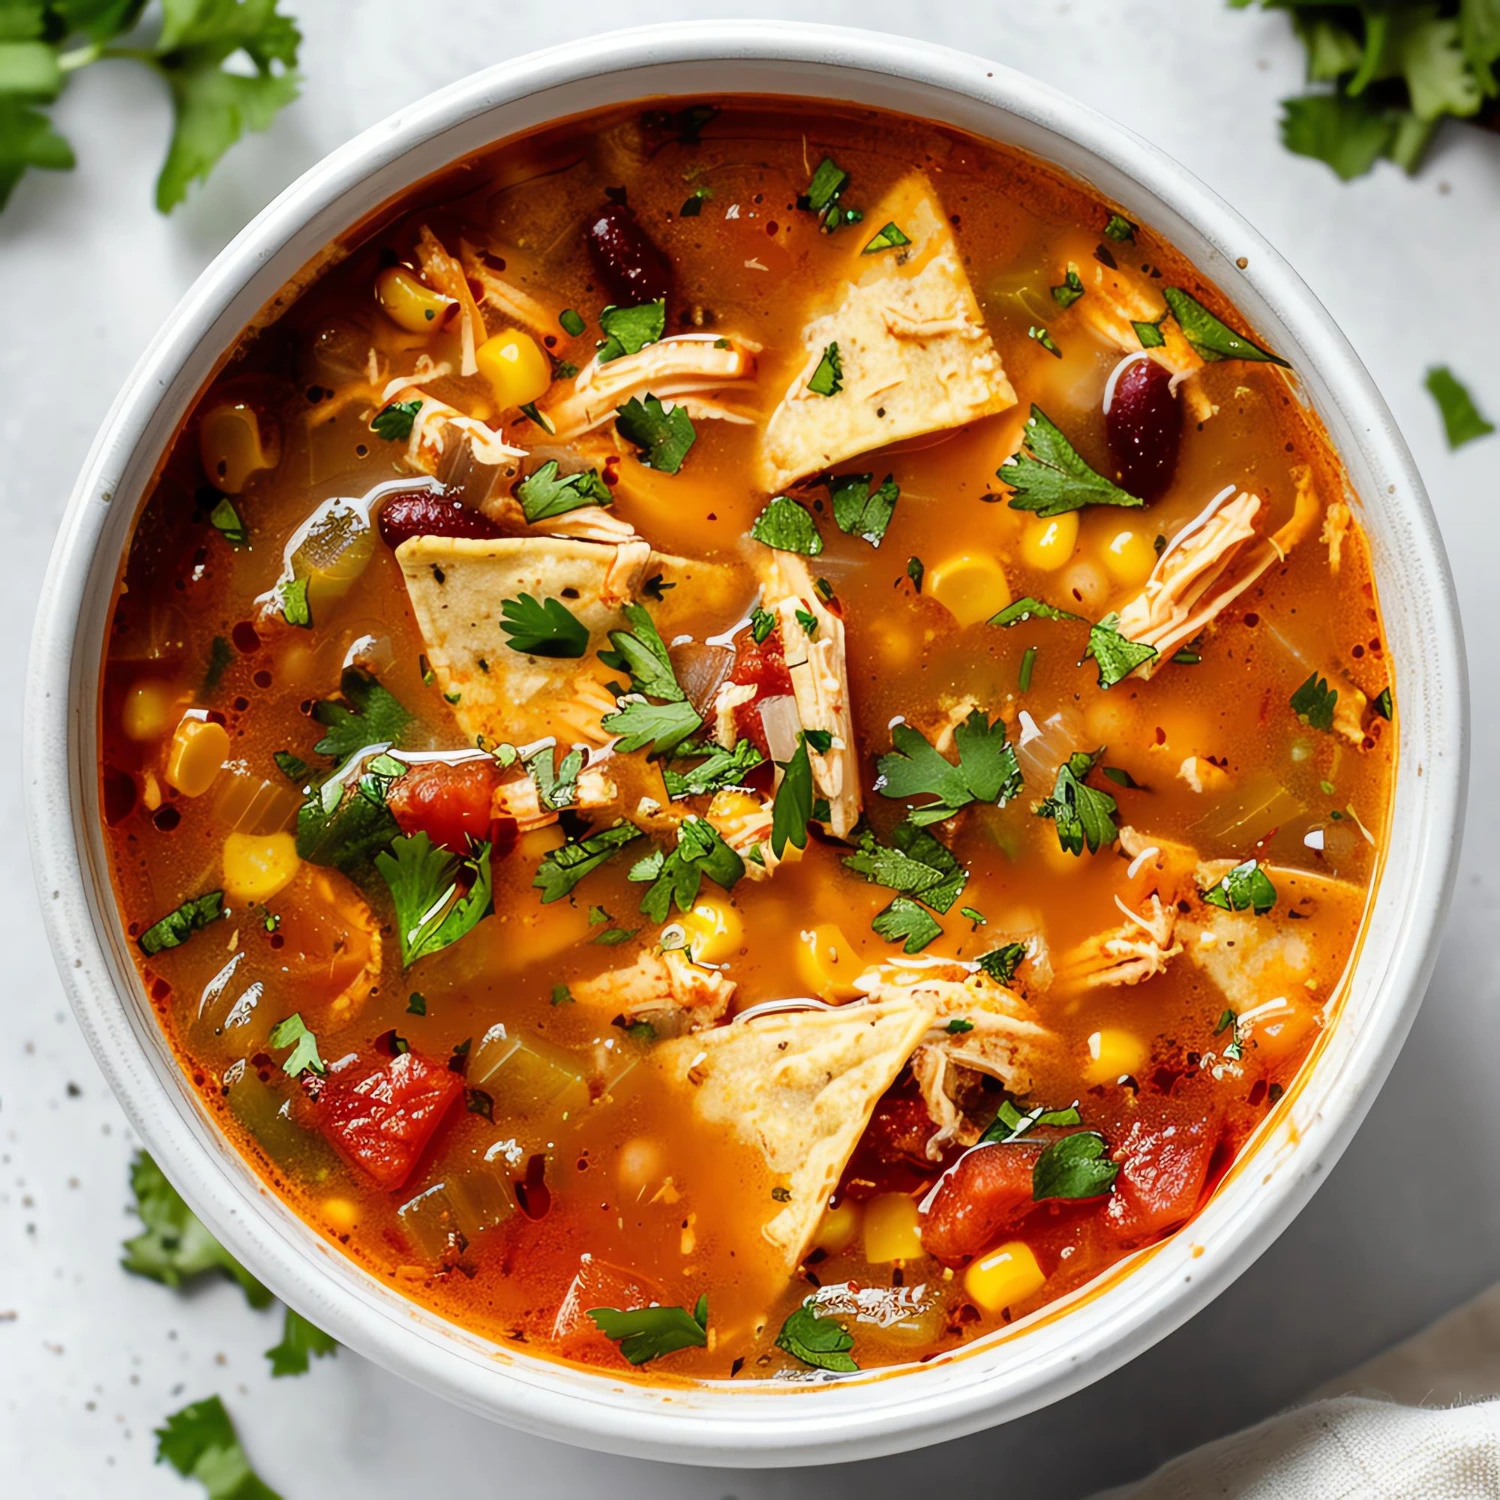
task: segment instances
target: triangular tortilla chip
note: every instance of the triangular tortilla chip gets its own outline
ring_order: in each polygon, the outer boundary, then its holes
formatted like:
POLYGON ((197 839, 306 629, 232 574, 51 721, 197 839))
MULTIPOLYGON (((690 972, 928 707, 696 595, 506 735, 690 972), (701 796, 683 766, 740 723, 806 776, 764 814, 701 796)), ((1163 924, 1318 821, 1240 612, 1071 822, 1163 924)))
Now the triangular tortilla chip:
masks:
POLYGON ((608 647, 608 632, 626 625, 621 607, 647 578, 660 574, 666 587, 662 603, 652 605, 653 618, 668 641, 676 631, 675 621, 735 605, 732 572, 724 566, 651 552, 646 543, 611 544, 543 537, 472 539, 421 536, 404 541, 396 552, 433 672, 464 733, 490 743, 524 744, 553 734, 565 742, 607 739, 597 728, 601 715, 614 707, 602 684, 621 675, 603 667, 595 653, 608 647), (582 657, 560 660, 513 651, 499 625, 502 601, 522 595, 560 599, 589 632, 588 648, 582 657))
POLYGON ((655 1053, 669 1080, 689 1093, 694 1111, 706 1125, 731 1131, 762 1152, 770 1172, 791 1195, 761 1228, 765 1238, 781 1255, 788 1275, 806 1255, 832 1192, 868 1123, 877 1100, 892 1083, 925 1033, 932 1015, 930 1007, 905 995, 877 1004, 762 1015, 660 1044, 655 1053))
POLYGON ((1013 406, 1017 400, 965 274, 952 231, 931 186, 920 173, 905 180, 857 226, 842 232, 851 253, 839 303, 809 319, 802 336, 804 356, 762 434, 758 476, 764 489, 773 491, 865 452, 923 434, 961 425, 1013 406), (829 345, 838 344, 843 389, 828 397, 810 390, 808 384, 829 345), (865 255, 862 248, 881 227, 895 223, 911 244, 865 255))

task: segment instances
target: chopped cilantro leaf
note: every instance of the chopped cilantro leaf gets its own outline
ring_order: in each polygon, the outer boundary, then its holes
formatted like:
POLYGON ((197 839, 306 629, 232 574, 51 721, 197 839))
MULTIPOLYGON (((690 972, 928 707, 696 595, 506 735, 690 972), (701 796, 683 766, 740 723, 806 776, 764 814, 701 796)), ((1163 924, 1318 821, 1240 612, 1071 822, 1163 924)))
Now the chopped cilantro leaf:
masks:
POLYGON ((412 992, 409 997, 408 1004, 406 1010, 408 1014, 423 1016, 427 1015, 427 1003, 424 995, 420 992, 412 992))
POLYGON ((526 769, 537 789, 540 808, 557 811, 574 806, 577 800, 578 779, 583 767, 583 751, 576 748, 570 751, 558 762, 556 745, 547 745, 525 760, 526 769))
POLYGON ((605 1307, 587 1309, 587 1314, 606 1337, 618 1343, 621 1355, 635 1367, 684 1348, 707 1346, 707 1297, 700 1296, 691 1314, 681 1306, 654 1306, 625 1311, 605 1307))
POLYGON ((1189 343, 1205 360, 1212 361, 1234 358, 1255 362, 1267 362, 1290 368, 1287 361, 1255 344, 1244 336, 1233 331, 1181 288, 1169 286, 1163 289, 1163 295, 1175 319, 1189 343))
POLYGON ((781 858, 788 844, 799 849, 807 847, 808 825, 813 815, 813 781, 806 733, 799 731, 795 750, 789 760, 781 766, 783 774, 775 795, 771 837, 772 851, 777 859, 781 858))
POLYGON ((903 942, 903 952, 915 955, 943 933, 943 928, 924 907, 905 897, 899 896, 872 919, 872 927, 877 934, 889 942, 903 942))
POLYGON ((751 612, 750 625, 753 640, 758 644, 764 642, 777 626, 776 618, 770 611, 758 606, 751 612))
POLYGON ((628 753, 650 746, 652 755, 668 754, 700 728, 703 720, 690 702, 678 700, 652 704, 637 696, 627 696, 617 700, 617 710, 603 717, 602 726, 607 732, 620 736, 617 747, 621 752, 628 753))
POLYGON ((1161 321, 1132 321, 1132 327, 1137 336, 1141 348, 1145 350, 1164 346, 1166 341, 1161 326, 1161 321))
POLYGON ((750 534, 752 538, 778 550, 793 552, 806 556, 818 556, 823 550, 823 542, 812 516, 792 498, 782 495, 771 499, 752 524, 750 534))
POLYGON ((316 1036, 306 1025, 299 1013, 293 1013, 275 1025, 267 1035, 267 1045, 277 1049, 285 1047, 291 1049, 281 1066, 288 1077, 296 1078, 306 1071, 318 1076, 326 1075, 327 1068, 319 1053, 316 1036))
POLYGON ((1380 717, 1388 721, 1393 719, 1394 706, 1391 687, 1387 685, 1371 702, 1372 711, 1380 717))
POLYGON ((820 218, 823 232, 834 233, 842 224, 859 222, 863 216, 858 210, 846 209, 841 205, 840 198, 849 181, 849 175, 836 165, 831 158, 825 156, 815 170, 806 190, 797 200, 798 207, 812 212, 820 218))
POLYGON ((1290 708, 1308 727, 1324 731, 1332 731, 1338 691, 1330 688, 1327 680, 1315 671, 1290 697, 1290 708))
POLYGON ((541 900, 545 905, 569 894, 581 880, 605 863, 627 844, 641 836, 641 830, 628 822, 577 840, 572 840, 546 854, 540 862, 532 885, 541 892, 541 900))
POLYGON ((1159 654, 1154 647, 1128 639, 1116 629, 1118 616, 1113 612, 1091 627, 1085 658, 1093 658, 1098 666, 1098 687, 1106 690, 1116 685, 1140 667, 1154 661, 1159 654))
POLYGON ((1133 242, 1137 226, 1132 221, 1117 213, 1111 213, 1103 231, 1106 237, 1118 243, 1133 242))
POLYGON ((1036 1105, 1023 1114, 1009 1099, 1002 1101, 995 1119, 982 1135, 978 1144, 1009 1144, 1024 1138, 1034 1127, 1065 1128, 1081 1124, 1082 1120, 1076 1105, 1060 1109, 1049 1109, 1042 1105, 1036 1105))
POLYGON ((1148 790, 1135 779, 1128 771, 1118 767, 1108 766, 1100 766, 1101 772, 1105 777, 1123 788, 1137 790, 1148 790))
POLYGON ((906 571, 908 577, 912 582, 916 593, 920 594, 925 574, 925 566, 920 557, 914 555, 908 558, 906 571))
POLYGON ((667 408, 658 397, 649 393, 643 398, 633 397, 617 410, 617 432, 639 449, 638 459, 644 466, 668 474, 678 473, 696 438, 696 432, 687 410, 680 405, 667 408))
POLYGON ((506 644, 515 652, 553 659, 577 659, 585 655, 589 642, 589 631, 560 598, 548 597, 543 602, 524 592, 517 598, 506 598, 501 601, 500 629, 507 637, 506 644))
POLYGON ((311 628, 313 622, 310 607, 308 578, 281 579, 275 588, 282 616, 287 624, 299 628, 311 628))
POLYGON ((679 210, 679 215, 683 217, 695 217, 701 214, 703 203, 713 197, 712 189, 700 186, 692 191, 679 210))
MULTIPOLYGON (((763 763, 764 757, 752 740, 740 738, 730 750, 716 745, 701 747, 708 751, 707 758, 685 771, 669 767, 663 769, 663 779, 669 798, 707 795, 729 787, 742 786, 749 772, 763 763)), ((678 753, 685 756, 692 747, 681 746, 678 753)))
POLYGON ((665 328, 665 299, 630 307, 607 305, 599 316, 600 327, 606 337, 599 347, 596 358, 601 365, 627 354, 632 354, 662 338, 665 328))
POLYGON ((904 821, 892 830, 890 846, 880 844, 871 830, 862 830, 857 851, 843 859, 844 867, 870 882, 918 899, 942 914, 948 911, 961 893, 968 879, 968 870, 939 839, 928 830, 904 821))
POLYGON ((946 758, 917 730, 902 722, 892 726, 893 751, 878 758, 876 789, 887 798, 934 797, 935 801, 912 809, 907 816, 912 824, 919 827, 945 820, 973 802, 1002 805, 1020 793, 1023 783, 1014 748, 1008 742, 1004 722, 998 718, 991 724, 977 707, 955 728, 953 738, 958 757, 957 765, 946 758))
POLYGON ((1028 330, 1028 336, 1038 343, 1042 348, 1060 360, 1063 356, 1061 350, 1046 328, 1033 325, 1028 330))
POLYGON ((1088 786, 1084 780, 1097 761, 1101 752, 1075 752, 1059 766, 1052 795, 1036 806, 1037 815, 1054 821, 1060 845, 1064 851, 1080 856, 1085 846, 1094 854, 1102 846, 1113 843, 1119 833, 1114 820, 1118 809, 1116 801, 1110 794, 1088 786))
POLYGON ((410 438, 416 417, 424 403, 418 399, 389 404, 375 415, 370 424, 371 431, 379 438, 390 441, 406 441, 410 438))
MULTIPOLYGON (((314 748, 315 753, 327 756, 340 766, 365 748, 376 744, 399 745, 415 718, 372 674, 351 666, 341 674, 340 693, 343 702, 322 699, 313 706, 312 717, 327 731, 314 748)), ((399 775, 405 768, 392 759, 384 774, 399 775)))
POLYGON ((1060 308, 1066 309, 1070 307, 1086 293, 1078 271, 1070 264, 1063 283, 1050 288, 1051 296, 1060 308))
POLYGON ((1044 602, 1032 596, 1025 596, 1014 601, 989 619, 987 623, 993 626, 1007 628, 1034 618, 1053 621, 1080 621, 1082 617, 1044 602))
POLYGON ((234 549, 249 545, 248 532, 232 499, 228 495, 220 497, 209 514, 210 523, 234 549))
POLYGON ((535 524, 590 505, 606 507, 612 504, 613 495, 596 470, 590 469, 559 477, 559 463, 555 460, 549 460, 517 483, 514 494, 528 523, 535 524))
POLYGON ((1222 879, 1202 893, 1205 903, 1227 911, 1251 911, 1256 915, 1264 915, 1274 907, 1277 897, 1275 886, 1259 863, 1251 858, 1227 872, 1222 879))
POLYGON ((807 1298, 786 1319, 775 1341, 777 1346, 803 1363, 812 1367, 838 1373, 854 1373, 860 1368, 849 1352, 854 1346, 854 1339, 841 1324, 830 1317, 819 1316, 813 1298, 807 1298))
POLYGON ((823 397, 831 397, 842 391, 842 363, 838 343, 833 341, 825 347, 818 364, 807 383, 807 389, 823 397))
POLYGON ((697 898, 702 879, 706 875, 727 891, 743 876, 745 868, 742 859, 705 819, 688 817, 678 828, 678 841, 675 848, 661 857, 641 861, 631 870, 631 878, 650 879, 652 883, 640 903, 640 911, 658 924, 667 921, 673 903, 680 912, 690 912, 697 898))
POLYGON ((554 1007, 566 1004, 576 1003, 576 999, 567 984, 558 984, 553 986, 550 1002, 554 1007))
POLYGON ((185 901, 177 908, 148 927, 137 940, 142 952, 149 956, 153 956, 165 950, 179 946, 194 934, 224 914, 223 890, 215 890, 185 901))
POLYGON ((1109 1192, 1119 1172, 1119 1165, 1110 1159, 1103 1138, 1094 1132, 1081 1132, 1065 1136, 1049 1145, 1035 1163, 1033 1170, 1033 1200, 1093 1198, 1109 1192))
POLYGON ((157 1442, 156 1462, 168 1462, 181 1476, 196 1479, 204 1486, 208 1500, 281 1500, 280 1496, 262 1481, 252 1469, 221 1399, 216 1395, 194 1402, 169 1416, 163 1427, 154 1430, 157 1442))
POLYGON ((900 491, 889 473, 877 488, 870 490, 872 474, 845 474, 832 476, 829 482, 830 495, 835 522, 842 532, 862 539, 878 548, 891 521, 900 491))
POLYGON ((996 475, 1014 490, 1010 508, 1033 512, 1044 519, 1090 505, 1140 506, 1144 503, 1089 467, 1063 434, 1038 406, 1033 405, 1024 430, 1024 450, 1003 463, 996 475))
POLYGON ((585 330, 587 325, 584 319, 576 309, 566 308, 559 315, 559 324, 570 337, 579 337, 585 330))
POLYGON ((390 889, 395 911, 403 968, 454 943, 469 933, 493 909, 489 843, 481 844, 470 855, 461 857, 433 844, 425 831, 393 839, 390 851, 376 855, 374 864, 390 889))
POLYGON ((337 1341, 289 1307, 284 1310, 282 1342, 265 1351, 271 1366, 270 1374, 274 1377, 294 1376, 307 1373, 310 1367, 310 1358, 335 1354, 338 1347, 337 1341))
MULTIPOLYGON (((1450 449, 1456 449, 1469 442, 1494 432, 1496 425, 1481 414, 1468 390, 1447 367, 1438 366, 1428 369, 1424 384, 1436 403, 1443 421, 1447 443, 1450 449)), ((1500 31, 1500 12, 1497 12, 1497 31, 1500 31)))
POLYGON ((977 961, 981 970, 1002 985, 1009 985, 1014 978, 1021 962, 1026 958, 1029 944, 1024 941, 1015 941, 982 955, 977 961))
POLYGON ((909 237, 893 222, 889 222, 867 242, 861 253, 865 255, 873 254, 886 249, 905 247, 911 243, 909 237))
POLYGON ((599 654, 605 665, 629 673, 632 694, 662 700, 658 703, 645 702, 641 696, 622 696, 616 711, 605 716, 602 723, 607 732, 621 736, 620 749, 627 753, 651 744, 653 756, 670 753, 698 729, 702 721, 678 683, 667 647, 645 607, 632 603, 623 608, 631 630, 610 632, 611 652, 599 654))

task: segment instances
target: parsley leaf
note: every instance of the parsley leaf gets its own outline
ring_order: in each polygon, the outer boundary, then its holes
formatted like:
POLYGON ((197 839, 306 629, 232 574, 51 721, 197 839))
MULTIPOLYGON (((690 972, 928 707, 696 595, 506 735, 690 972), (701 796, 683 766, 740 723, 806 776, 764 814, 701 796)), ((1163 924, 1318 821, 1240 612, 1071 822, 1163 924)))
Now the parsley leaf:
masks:
POLYGON ((122 1264, 126 1270, 176 1289, 207 1271, 220 1271, 238 1283, 252 1307, 263 1308, 271 1304, 272 1294, 215 1240, 147 1153, 140 1150, 131 1164, 130 1179, 135 1211, 144 1226, 140 1234, 124 1242, 122 1264))
POLYGON ((1466 443, 1495 432, 1495 425, 1481 414, 1468 390, 1447 367, 1439 366, 1428 369, 1424 384, 1436 403, 1443 421, 1447 443, 1450 449, 1457 449, 1466 443))
POLYGON ((1101 846, 1113 843, 1118 834, 1114 819, 1118 810, 1116 801, 1110 794, 1088 786, 1084 781, 1103 750, 1093 753, 1075 752, 1059 766, 1053 793, 1036 807, 1037 815, 1055 821, 1059 842, 1064 851, 1080 856, 1085 846, 1094 854, 1101 846))
POLYGON ((1106 690, 1116 685, 1140 667, 1156 659, 1159 654, 1155 647, 1128 639, 1116 629, 1118 614, 1112 613, 1091 627, 1085 658, 1093 658, 1098 666, 1098 687, 1106 690))
POLYGON ((870 490, 872 474, 846 474, 831 476, 829 483, 830 495, 835 522, 843 533, 861 538, 874 547, 878 548, 890 523, 900 492, 889 473, 876 489, 870 490))
POLYGON ((1163 295, 1174 317, 1190 345, 1207 361, 1235 358, 1253 362, 1268 362, 1290 369, 1288 362, 1255 344, 1244 336, 1233 331, 1181 288, 1170 286, 1163 288, 1163 295))
POLYGON ((667 409, 656 395, 648 393, 643 399, 634 397, 617 409, 617 432, 640 450, 637 458, 645 466, 670 475, 677 473, 696 439, 696 432, 687 410, 679 405, 667 409))
POLYGON ((555 460, 549 460, 517 483, 514 494, 528 523, 533 524, 559 516, 580 508, 612 505, 613 495, 596 470, 590 469, 559 477, 559 463, 555 460))
POLYGON ((597 353, 598 362, 602 364, 627 354, 632 354, 662 338, 665 328, 665 299, 631 307, 605 306, 599 317, 600 328, 606 336, 597 353))
POLYGON ((1051 296, 1058 306, 1064 309, 1070 307, 1086 293, 1077 269, 1070 264, 1062 284, 1050 288, 1051 296))
POLYGON ((311 1357, 322 1357, 334 1354, 338 1347, 337 1341, 288 1306, 284 1313, 282 1341, 264 1352, 270 1362, 272 1378, 307 1374, 311 1357))
POLYGON ((895 750, 878 758, 876 789, 887 798, 935 797, 937 801, 910 810, 909 822, 920 827, 945 820, 972 802, 1001 805, 1019 794, 1024 783, 1014 749, 1008 742, 1003 721, 997 717, 992 725, 981 710, 976 709, 953 731, 958 764, 948 761, 919 731, 903 723, 894 724, 891 733, 895 750))
POLYGON ((812 516, 793 499, 785 495, 773 497, 751 525, 750 534, 752 538, 776 549, 816 557, 823 551, 823 542, 812 516))
POLYGON ((340 678, 340 693, 344 701, 322 700, 313 705, 312 716, 327 732, 314 748, 316 753, 328 756, 341 766, 359 752, 376 744, 397 746, 416 718, 372 675, 357 668, 347 668, 340 678))
POLYGON ((195 933, 224 914, 223 890, 215 890, 185 901, 177 908, 148 927, 137 940, 143 953, 153 956, 165 950, 179 946, 195 933))
POLYGON ((809 1297, 787 1317, 775 1341, 776 1345, 803 1363, 816 1368, 838 1373, 854 1373, 860 1368, 849 1352, 854 1348, 854 1339, 843 1326, 832 1318, 819 1315, 813 1298, 809 1297))
POLYGON ((943 928, 924 907, 905 897, 899 896, 872 919, 872 927, 878 935, 890 942, 904 941, 903 951, 910 955, 920 951, 943 933, 943 928))
POLYGON ((707 1346, 707 1297, 702 1295, 691 1313, 681 1306, 664 1307, 656 1306, 624 1311, 605 1307, 587 1309, 587 1314, 606 1337, 618 1343, 621 1355, 635 1367, 684 1348, 707 1346))
POLYGON ((525 765, 528 774, 537 787, 539 804, 543 808, 558 811, 573 806, 577 799, 578 778, 583 768, 584 757, 582 749, 576 748, 568 752, 559 764, 557 760, 557 745, 546 745, 526 760, 525 765))
POLYGON ((1314 671, 1309 677, 1290 697, 1290 708, 1308 727, 1324 731, 1332 731, 1339 691, 1331 689, 1326 679, 1314 671))
POLYGON ((154 1430, 157 1441, 156 1462, 168 1462, 181 1476, 200 1480, 210 1500, 281 1500, 280 1496, 263 1482, 252 1469, 221 1399, 216 1395, 194 1402, 168 1417, 163 1427, 154 1430))
POLYGON ((1090 505, 1141 506, 1143 502, 1089 467, 1063 434, 1038 406, 1033 405, 1024 430, 1024 451, 1007 459, 997 471, 997 476, 1014 490, 1009 508, 1033 512, 1043 519, 1090 505))
POLYGON ((912 242, 894 222, 889 222, 867 242, 861 253, 866 256, 883 250, 907 246, 912 242))
POLYGON ((987 623, 993 626, 1007 628, 1034 618, 1053 621, 1080 621, 1083 617, 1048 604, 1032 596, 1024 596, 991 617, 987 623))
POLYGON ((808 838, 808 825, 813 815, 813 784, 807 732, 799 731, 795 750, 789 760, 781 766, 783 774, 775 795, 771 838, 773 855, 779 860, 789 843, 800 850, 806 847, 808 838))
POLYGON ((589 642, 589 630, 559 598, 549 597, 540 602, 530 594, 524 593, 517 598, 508 598, 501 601, 500 629, 507 637, 506 644, 515 652, 553 659, 577 659, 585 655, 589 642))
POLYGON ((425 831, 394 839, 390 851, 376 855, 374 864, 391 891, 404 970, 421 958, 451 945, 469 933, 492 909, 492 885, 489 843, 481 844, 466 858, 433 844, 425 831), (467 873, 467 879, 460 881, 460 871, 467 873))
POLYGON ((581 880, 605 863, 627 844, 641 836, 641 830, 632 824, 624 823, 577 840, 572 840, 543 856, 531 885, 541 892, 541 902, 547 904, 568 895, 581 880))
POLYGON ((1109 1192, 1119 1172, 1118 1164, 1109 1159, 1104 1139, 1094 1132, 1080 1132, 1063 1137, 1047 1147, 1035 1163, 1033 1170, 1033 1201, 1052 1199, 1082 1199, 1096 1197, 1109 1192))
POLYGON ((1008 986, 1014 978, 1021 962, 1026 958, 1029 944, 1024 941, 1015 941, 982 955, 977 961, 981 970, 1002 985, 1008 986))
POLYGON ((410 438, 416 418, 423 404, 419 398, 387 405, 370 422, 371 431, 378 437, 388 441, 405 441, 410 438))
POLYGON ((291 1049, 282 1066, 288 1077, 296 1078, 306 1071, 318 1076, 326 1075, 327 1068, 318 1051, 316 1036, 306 1025, 299 1013, 293 1013, 274 1026, 268 1034, 267 1045, 278 1049, 284 1047, 291 1049))
POLYGON ((674 902, 679 911, 688 912, 694 907, 704 874, 727 891, 746 873, 743 860, 704 818, 688 818, 679 826, 677 846, 659 860, 642 860, 631 872, 631 878, 649 878, 653 882, 640 902, 640 911, 656 923, 666 922, 674 902))
MULTIPOLYGON (((716 745, 701 747, 709 751, 707 758, 685 771, 663 768, 663 779, 669 798, 706 795, 729 787, 742 786, 749 772, 764 763, 764 757, 752 740, 740 738, 730 750, 716 745)), ((686 755, 691 747, 683 745, 678 753, 686 755)))
POLYGON ((1036 1105, 1023 1114, 1009 1099, 1002 1101, 996 1116, 977 1144, 1010 1144, 1023 1138, 1035 1127, 1064 1128, 1081 1124, 1081 1117, 1076 1106, 1050 1110, 1041 1105, 1036 1105))
POLYGON ((1252 858, 1229 870, 1217 883, 1201 894, 1205 903, 1226 911, 1251 911, 1256 915, 1266 915, 1274 906, 1277 899, 1277 892, 1272 881, 1258 862, 1252 858))
POLYGON ((943 914, 949 910, 967 883, 968 872, 948 848, 929 831, 905 821, 892 830, 890 846, 881 845, 869 829, 862 830, 857 851, 841 861, 846 868, 870 882, 916 898, 943 914))
POLYGON ((807 384, 807 389, 823 397, 831 397, 842 391, 842 364, 838 343, 833 341, 824 348, 819 362, 807 384))
POLYGON ((639 698, 621 697, 616 711, 603 717, 602 728, 621 737, 619 747, 626 754, 650 745, 653 756, 671 753, 700 727, 703 720, 678 683, 667 647, 647 610, 639 604, 625 604, 624 612, 632 631, 610 631, 611 651, 599 653, 604 665, 628 672, 633 693, 663 701, 652 704, 639 698))

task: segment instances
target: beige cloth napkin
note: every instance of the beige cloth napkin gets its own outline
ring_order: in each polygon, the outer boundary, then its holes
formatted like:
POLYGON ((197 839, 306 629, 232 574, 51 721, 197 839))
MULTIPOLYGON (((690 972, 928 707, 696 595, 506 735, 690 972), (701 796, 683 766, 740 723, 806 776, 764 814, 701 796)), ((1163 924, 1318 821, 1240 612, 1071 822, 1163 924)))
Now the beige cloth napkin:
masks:
POLYGON ((1256 1500, 1500 1500, 1500 1398, 1500 1333, 1500 1289, 1497 1285, 1421 1333, 1312 1393, 1304 1404, 1175 1459, 1144 1480, 1109 1492, 1096 1500, 1207 1500, 1213 1496, 1256 1500))

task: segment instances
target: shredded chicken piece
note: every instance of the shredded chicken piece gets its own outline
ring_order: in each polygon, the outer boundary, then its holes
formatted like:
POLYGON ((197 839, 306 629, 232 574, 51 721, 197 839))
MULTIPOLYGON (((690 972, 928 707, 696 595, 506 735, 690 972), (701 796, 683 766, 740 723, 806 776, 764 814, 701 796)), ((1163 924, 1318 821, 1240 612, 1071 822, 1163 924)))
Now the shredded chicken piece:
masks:
POLYGON ((570 738, 601 746, 610 743, 613 737, 601 727, 603 717, 616 711, 616 699, 599 678, 586 671, 578 673, 571 681, 566 701, 555 706, 556 721, 560 731, 565 731, 570 738))
POLYGON ((717 689, 713 705, 714 735, 717 742, 728 749, 732 749, 739 738, 735 716, 735 709, 753 701, 758 691, 755 684, 724 681, 717 689))
MULTIPOLYGON (((558 819, 559 811, 543 805, 536 781, 530 775, 502 783, 496 788, 492 800, 492 816, 514 818, 521 833, 555 823, 558 819)), ((579 773, 574 800, 566 805, 587 810, 611 806, 618 798, 618 788, 606 771, 598 766, 588 766, 579 773)))
POLYGON ((639 538, 617 545, 607 569, 600 593, 601 602, 611 608, 619 608, 637 596, 651 561, 652 549, 649 542, 639 538))
POLYGON ((790 844, 786 846, 779 860, 773 852, 771 842, 773 804, 753 793, 735 789, 725 789, 714 794, 706 813, 706 819, 730 847, 744 859, 746 875, 757 880, 768 878, 780 864, 800 859, 803 851, 790 844))
POLYGON ((1202 794, 1207 790, 1221 790, 1229 781, 1228 772, 1203 756, 1188 756, 1182 761, 1177 773, 1178 777, 1185 782, 1194 793, 1202 794))
POLYGON ((1168 311, 1165 301, 1151 284, 1123 270, 1095 261, 1092 266, 1092 285, 1075 305, 1079 317, 1097 336, 1126 355, 1146 355, 1172 373, 1174 390, 1205 363, 1186 339, 1172 318, 1160 325, 1165 344, 1144 352, 1133 323, 1158 323, 1168 311))
POLYGON ((1288 538, 1292 522, 1272 539, 1260 536, 1255 525, 1263 506, 1258 496, 1229 487, 1220 492, 1198 517, 1188 523, 1165 548, 1142 590, 1119 611, 1118 630, 1129 639, 1155 647, 1159 655, 1134 674, 1149 678, 1183 645, 1208 626, 1227 605, 1246 591, 1270 567, 1284 556, 1283 538, 1288 538))
MULTIPOLYGON (((535 528, 553 535, 620 545, 641 540, 632 524, 600 506, 586 506, 534 523, 535 528)), ((495 523, 520 531, 533 529, 533 523, 527 522, 522 506, 512 495, 492 495, 481 504, 481 510, 495 523)))
POLYGON ((660 1035, 669 1036, 702 1029, 722 1019, 736 990, 736 983, 714 969, 694 963, 687 952, 680 949, 663 952, 648 947, 629 967, 611 970, 592 979, 573 983, 570 987, 577 1003, 610 1009, 629 1023, 648 1020, 660 1035))
POLYGON ((486 327, 462 266, 444 247, 427 225, 419 229, 416 253, 429 282, 439 291, 459 304, 460 314, 461 352, 460 374, 466 377, 476 374, 478 369, 475 352, 487 337, 486 327))
POLYGON ((1344 500, 1337 500, 1327 507, 1320 539, 1328 548, 1328 560, 1330 571, 1335 574, 1339 573, 1343 546, 1352 524, 1353 517, 1351 508, 1344 500))
POLYGON ((460 239, 460 258, 466 278, 481 287, 481 301, 508 321, 519 325, 541 340, 556 333, 557 325, 556 312, 503 276, 490 265, 483 252, 466 240, 460 239))
POLYGON ((1057 980, 1065 988, 1091 988, 1139 984, 1165 971, 1168 961, 1183 951, 1181 944, 1174 939, 1177 914, 1175 905, 1164 905, 1158 894, 1152 892, 1137 913, 1116 896, 1114 902, 1126 920, 1118 927, 1091 937, 1071 950, 1058 965, 1057 980))
POLYGON ((691 406, 689 397, 712 397, 727 385, 751 379, 756 369, 752 348, 743 341, 730 341, 712 334, 684 334, 671 336, 632 353, 601 363, 597 356, 584 367, 563 394, 541 409, 559 441, 587 434, 613 420, 618 407, 651 393, 667 405, 687 405, 691 415, 724 416, 728 411, 691 406))
POLYGON ((414 384, 401 386, 406 400, 418 399, 421 403, 414 418, 405 456, 407 463, 421 472, 436 474, 449 453, 450 435, 456 433, 468 440, 474 459, 481 464, 496 467, 527 456, 525 450, 507 444, 500 433, 478 419, 461 412, 414 384))
POLYGON ((1368 704, 1368 696, 1346 679, 1340 685, 1333 715, 1333 726, 1334 730, 1355 745, 1362 748, 1365 738, 1364 720, 1368 704))

